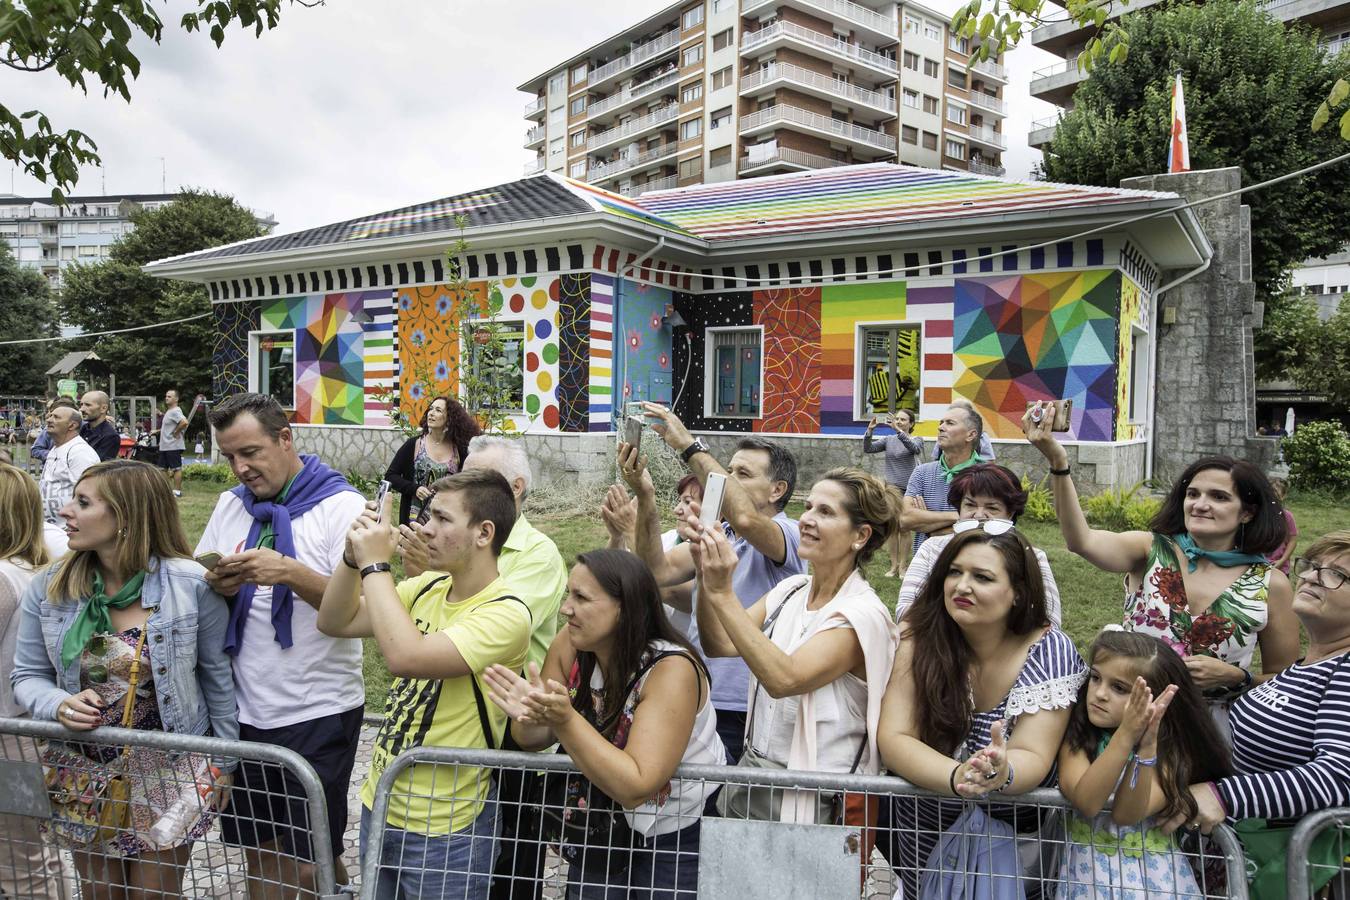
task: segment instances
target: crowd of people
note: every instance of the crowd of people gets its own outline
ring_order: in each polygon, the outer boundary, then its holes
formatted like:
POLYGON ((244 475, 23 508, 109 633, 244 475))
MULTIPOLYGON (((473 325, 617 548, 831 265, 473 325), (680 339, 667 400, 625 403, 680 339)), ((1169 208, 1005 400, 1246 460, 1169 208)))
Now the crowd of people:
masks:
MULTIPOLYGON (((167 783, 196 785, 189 757, 135 749, 131 826, 108 842, 64 799, 26 861, 0 869, 0 887, 10 896, 58 896, 54 847, 70 849, 88 897, 174 896, 190 845, 219 819, 225 841, 244 848, 251 897, 281 897, 314 888, 314 842, 327 840, 338 859, 365 701, 360 638, 372 638, 393 677, 361 797, 360 852, 381 858, 377 897, 534 897, 552 844, 568 863, 569 897, 694 897, 703 817, 859 826, 896 871, 905 897, 946 896, 971 874, 950 867, 976 841, 989 850, 984 876, 1029 874, 1024 896, 1205 896, 1182 837, 1231 820, 1267 820, 1271 828, 1350 801, 1350 530, 1322 536, 1296 557, 1292 524, 1271 481, 1252 464, 1220 456, 1195 460, 1171 488, 1147 532, 1092 529, 1078 500, 1068 455, 1035 407, 1023 421, 1028 442, 1046 458, 1064 545, 1099 569, 1121 575, 1122 617, 1103 626, 1084 659, 1060 625, 1065 607, 1086 600, 1062 593, 1046 556, 1016 526, 1028 500, 1020 478, 996 462, 977 410, 954 404, 938 421, 936 458, 927 460, 911 413, 897 413, 884 440, 868 425, 863 451, 885 453, 884 478, 840 464, 809 487, 799 519, 786 512, 798 489, 796 461, 784 442, 746 435, 725 464, 667 408, 645 403, 643 419, 689 471, 676 487, 675 529, 663 532, 661 502, 640 446, 618 445, 619 476, 600 509, 610 545, 581 553, 569 571, 556 545, 521 514, 533 480, 523 442, 484 434, 453 397, 437 397, 386 475, 402 499, 370 503, 339 473, 297 448, 284 411, 269 397, 243 393, 210 410, 217 446, 240 483, 221 495, 194 549, 183 535, 171 480, 144 462, 71 461, 81 413, 62 403, 47 414, 62 489, 0 464, 0 588, 6 713, 60 722, 74 735, 108 724, 283 745, 309 761, 325 786, 329 833, 309 829, 302 786, 250 760, 204 760, 214 793, 172 841, 147 839, 167 783), (889 800, 678 779, 681 763, 900 776, 930 793, 889 800), (419 745, 566 752, 580 773, 562 781, 523 771, 415 766, 401 770, 375 847, 376 784, 398 755, 419 745), (1058 871, 1020 859, 1017 839, 1045 827, 1037 811, 1007 798, 1056 785, 1072 805, 1058 871), (892 610, 865 577, 865 565, 883 549, 903 583, 892 610), (590 813, 584 827, 547 821, 539 805, 590 813), (701 515, 710 477, 725 477, 719 517, 701 515)), ((52 742, 43 753, 49 774, 111 771, 120 761, 108 748, 52 742)))

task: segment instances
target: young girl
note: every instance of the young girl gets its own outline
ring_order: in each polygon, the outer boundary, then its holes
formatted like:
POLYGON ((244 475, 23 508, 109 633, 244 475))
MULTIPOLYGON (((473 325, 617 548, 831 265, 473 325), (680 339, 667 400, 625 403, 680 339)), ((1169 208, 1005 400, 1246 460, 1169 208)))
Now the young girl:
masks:
POLYGON ((1186 786, 1219 778, 1230 772, 1229 752, 1183 660, 1159 638, 1116 628, 1100 632, 1091 649, 1089 678, 1082 686, 1058 757, 1061 791, 1076 809, 1069 815, 1067 853, 1061 874, 1060 897, 1141 900, 1147 897, 1204 897, 1187 860, 1178 850, 1172 836, 1157 826, 1176 813, 1184 812, 1186 822, 1195 816, 1195 805, 1186 786), (1103 809, 1115 797, 1112 810, 1103 809))

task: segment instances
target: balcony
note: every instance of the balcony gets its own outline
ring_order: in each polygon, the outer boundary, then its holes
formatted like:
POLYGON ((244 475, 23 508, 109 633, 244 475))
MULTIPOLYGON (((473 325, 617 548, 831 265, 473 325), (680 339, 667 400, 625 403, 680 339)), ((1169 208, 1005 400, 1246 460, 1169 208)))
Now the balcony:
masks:
POLYGON ((592 183, 616 176, 616 175, 656 163, 664 158, 676 156, 678 144, 671 142, 639 154, 622 154, 614 160, 600 163, 592 163, 588 170, 587 180, 592 183))
POLYGON ((525 105, 524 115, 526 119, 531 119, 542 116, 546 112, 547 104, 546 97, 538 97, 525 105))
POLYGON ((779 21, 761 29, 743 34, 741 48, 743 52, 774 49, 781 44, 794 44, 827 54, 833 59, 846 61, 893 79, 898 75, 898 66, 895 59, 790 22, 779 21))
POLYGON ((665 176, 665 177, 645 182, 640 185, 635 185, 632 189, 632 196, 640 196, 646 193, 673 188, 677 186, 678 176, 674 175, 665 176))
POLYGON ((979 91, 971 90, 969 94, 968 102, 972 105, 999 116, 1007 116, 1007 103, 1002 100, 979 91))
POLYGON ((797 171, 845 166, 850 163, 789 148, 780 148, 773 145, 769 152, 754 153, 759 147, 751 147, 750 152, 739 160, 738 170, 741 175, 758 174, 777 169, 797 171))
POLYGON ((545 126, 541 124, 530 129, 526 132, 525 143, 524 145, 525 149, 532 149, 543 146, 546 134, 545 126))
POLYGON ((672 103, 644 116, 594 135, 586 143, 587 153, 595 153, 601 150, 634 137, 677 118, 679 109, 678 104, 672 103))
POLYGON ((1072 95, 1079 84, 1087 78, 1089 73, 1079 68, 1076 53, 1073 57, 1033 72, 1028 92, 1035 97, 1057 105, 1064 105, 1072 95))
POLYGON ((970 69, 985 76, 1002 82, 1007 83, 1008 79, 1007 70, 1003 65, 990 61, 977 61, 970 63, 970 69))
POLYGON ((1322 46, 1328 55, 1334 56, 1340 53, 1350 46, 1350 39, 1341 38, 1323 43, 1322 46))
POLYGON ((1003 177, 1006 173, 1006 169, 1000 166, 991 165, 977 160, 972 159, 969 163, 970 173, 986 176, 1003 177))
POLYGON ((835 141, 845 141, 862 148, 874 157, 894 154, 896 150, 896 139, 880 131, 841 121, 797 107, 779 104, 762 109, 741 118, 740 131, 742 135, 758 133, 771 130, 781 125, 785 125, 811 132, 835 141))
MULTIPOLYGON (((788 6, 818 15, 822 14, 833 22, 865 29, 869 38, 891 43, 898 42, 898 21, 894 15, 886 15, 847 0, 742 0, 741 16, 747 16, 766 7, 788 6)), ((842 31, 853 30, 846 27, 842 31)))
POLYGON ((597 89, 600 84, 635 66, 639 65, 663 53, 677 48, 680 41, 680 32, 678 28, 664 33, 655 39, 632 48, 630 52, 591 71, 588 80, 588 88, 597 89))
POLYGON ((970 140, 1003 151, 1007 149, 1007 140, 1005 135, 987 126, 970 125, 966 132, 970 140))
POLYGON ((588 120, 616 111, 652 95, 666 88, 675 89, 680 77, 678 69, 672 66, 671 70, 640 84, 625 88, 591 105, 586 112, 588 120))
POLYGON ((1052 141, 1060 120, 1058 115, 1034 121, 1030 125, 1028 135, 1028 144, 1034 148, 1043 148, 1049 145, 1052 141))
POLYGON ((545 167, 545 161, 542 155, 533 162, 528 163, 524 166, 523 175, 527 177, 538 173, 544 171, 545 167))
POLYGON ((785 84, 801 89, 806 93, 834 102, 843 101, 851 107, 863 106, 889 117, 895 114, 896 107, 894 98, 881 93, 853 85, 790 63, 772 63, 758 71, 741 77, 739 91, 742 96, 752 95, 778 84, 785 84))

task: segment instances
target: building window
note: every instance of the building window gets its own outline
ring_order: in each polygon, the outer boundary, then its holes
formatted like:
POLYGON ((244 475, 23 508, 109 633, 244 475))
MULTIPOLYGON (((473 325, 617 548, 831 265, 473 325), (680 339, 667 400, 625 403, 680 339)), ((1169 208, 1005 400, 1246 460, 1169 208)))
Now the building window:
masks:
POLYGON ((701 63, 703 56, 703 44, 697 44, 684 49, 682 56, 682 64, 686 67, 693 66, 701 63))
POLYGON ((715 52, 724 49, 729 46, 734 42, 734 28, 728 28, 714 35, 713 40, 713 48, 715 52))
POLYGON ((702 4, 685 11, 682 18, 682 29, 688 30, 696 27, 704 22, 704 10, 702 4))
POLYGON ((679 130, 680 136, 680 140, 689 140, 697 138, 702 134, 702 118, 693 118, 680 123, 679 130))
POLYGON ((559 105, 550 109, 549 113, 548 122, 550 128, 561 128, 565 123, 565 108, 560 101, 559 105))
POLYGON ((924 74, 929 77, 936 78, 940 77, 940 71, 938 63, 936 61, 925 58, 923 62, 923 66, 924 74))
POLYGON ((703 169, 702 166, 702 157, 701 156, 681 161, 678 166, 679 174, 679 178, 682 180, 701 177, 703 169))
POLYGON ((959 141, 948 138, 945 142, 944 149, 945 156, 955 159, 965 160, 965 145, 959 141))
POLYGON ((927 131, 922 132, 922 145, 924 149, 936 151, 938 148, 938 135, 927 131))
POLYGON ((756 418, 760 416, 761 398, 763 332, 761 328, 710 328, 706 330, 707 346, 705 400, 705 416, 714 417, 756 418))
POLYGON ((587 64, 583 62, 571 69, 570 84, 574 86, 586 80, 588 69, 587 64))
POLYGON ((703 90, 702 81, 685 86, 681 93, 681 102, 686 104, 698 101, 702 98, 703 90))
POLYGON ((939 115, 939 99, 929 95, 924 95, 923 100, 923 112, 935 115, 939 115))
POLYGON ((860 355, 854 395, 857 399, 857 418, 890 414, 902 409, 915 410, 918 405, 920 370, 920 334, 918 326, 885 325, 865 327, 859 330, 860 355))
POLYGON ((917 36, 920 32, 921 28, 921 21, 908 15, 904 17, 903 26, 903 33, 907 35, 913 35, 917 36))
POLYGON ((558 72, 549 78, 547 90, 549 94, 556 94, 565 90, 566 86, 566 72, 558 72))
POLYGON ((1144 421, 1145 413, 1145 399, 1147 395, 1150 364, 1148 333, 1139 327, 1131 325, 1132 346, 1131 351, 1130 395, 1128 401, 1128 420, 1132 423, 1140 423, 1144 421))
POLYGON ((491 321, 479 325, 472 341, 468 342, 469 370, 476 383, 493 385, 488 395, 479 401, 478 407, 519 413, 524 410, 524 346, 525 340, 524 323, 520 321, 491 321))
POLYGON ((283 408, 293 409, 295 404, 294 395, 295 331, 278 332, 260 332, 250 334, 249 391, 273 397, 283 408))
POLYGON ((918 143, 918 131, 915 127, 907 125, 902 125, 901 132, 901 138, 904 143, 915 145, 918 143))
POLYGON ((730 125, 732 118, 732 107, 726 107, 712 113, 710 125, 710 129, 717 129, 724 126, 730 125))
MULTIPOLYGON (((549 154, 550 158, 563 155, 565 151, 564 138, 557 138, 549 141, 549 154)), ((582 142, 584 145, 584 131, 579 133, 583 138, 582 142)))
POLYGON ((714 14, 719 14, 726 11, 736 11, 739 0, 713 0, 713 10, 714 14))
POLYGON ((729 165, 732 161, 732 148, 729 146, 714 149, 710 151, 709 162, 710 168, 716 168, 720 166, 729 165))
POLYGON ((733 85, 733 67, 728 66, 713 73, 712 78, 712 90, 718 90, 733 85))
POLYGON ((581 179, 585 177, 587 170, 587 161, 583 159, 572 163, 569 169, 569 174, 571 178, 581 179))
POLYGON ((586 132, 584 129, 572 133, 570 137, 570 143, 573 148, 579 148, 585 145, 586 141, 586 132))
POLYGON ((940 43, 942 31, 941 27, 931 22, 924 21, 924 37, 930 40, 940 43))
POLYGON ((572 116, 580 115, 585 112, 586 104, 586 95, 581 95, 571 100, 569 109, 572 116))
POLYGON ((948 45, 951 50, 963 54, 969 54, 969 39, 953 34, 949 36, 948 45))
POLYGON ((903 67, 917 72, 919 68, 919 56, 909 51, 903 51, 903 67))
POLYGON ((903 106, 918 109, 920 104, 920 96, 918 92, 908 89, 903 89, 903 106))
POLYGON ((950 86, 962 89, 966 89, 967 85, 967 75, 965 72, 949 67, 947 74, 947 82, 950 86))
POLYGON ((967 108, 948 103, 946 111, 946 117, 948 121, 963 126, 967 124, 967 108))

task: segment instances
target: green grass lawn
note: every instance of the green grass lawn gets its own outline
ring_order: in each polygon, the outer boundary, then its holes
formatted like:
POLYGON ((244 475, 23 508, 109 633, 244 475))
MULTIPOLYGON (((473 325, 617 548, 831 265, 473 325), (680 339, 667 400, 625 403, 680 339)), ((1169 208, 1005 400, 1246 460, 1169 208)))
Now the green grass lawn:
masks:
MULTIPOLYGON (((1066 550, 1057 525, 1050 523, 1024 522, 1021 529, 1033 544, 1046 552, 1057 579, 1063 603, 1063 628, 1084 651, 1102 625, 1120 621, 1123 601, 1122 577, 1102 572, 1066 550)), ((553 538, 570 568, 579 553, 606 544, 607 536, 597 515, 574 515, 563 518, 531 519, 532 523, 553 538)), ((1346 524, 1345 506, 1317 497, 1293 497, 1288 505, 1299 526, 1299 548, 1305 548, 1316 538, 1346 524)), ((221 485, 188 482, 179 507, 190 542, 195 543, 213 510, 221 485)), ((382 710, 390 677, 372 640, 365 641, 364 673, 370 712, 382 710)), ((881 553, 865 569, 869 581, 887 606, 893 606, 901 580, 884 576, 888 563, 881 553)), ((796 518, 801 512, 801 503, 790 504, 788 513, 796 518)))

